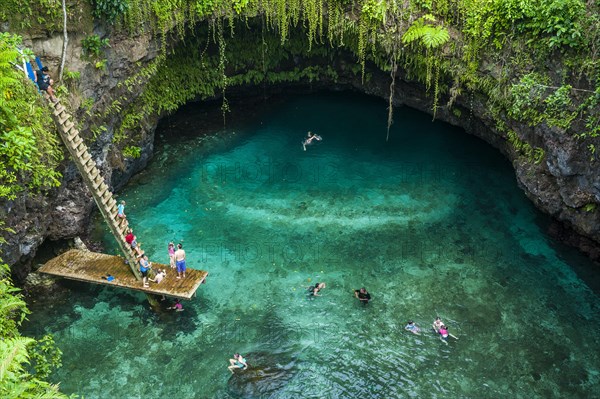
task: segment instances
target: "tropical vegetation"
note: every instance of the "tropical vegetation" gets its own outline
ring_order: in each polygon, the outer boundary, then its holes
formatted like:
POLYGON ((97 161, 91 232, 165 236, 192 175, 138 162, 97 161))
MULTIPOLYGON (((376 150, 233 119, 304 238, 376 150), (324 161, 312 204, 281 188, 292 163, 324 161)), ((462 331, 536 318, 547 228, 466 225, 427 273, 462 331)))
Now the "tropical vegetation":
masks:
MULTIPOLYGON (((395 86, 398 79, 417 83, 429 96, 433 117, 441 108, 458 118, 470 117, 475 100, 486 102, 486 117, 522 158, 537 165, 545 159, 544 149, 527 141, 520 128, 542 126, 577 142, 588 154, 590 162, 597 162, 600 129, 600 5, 599 1, 563 0, 77 0, 66 3, 60 0, 4 0, 0 12, 0 20, 12 33, 0 33, 0 199, 11 200, 20 195, 43 192, 60 184, 61 176, 57 170, 62 158, 50 116, 39 92, 17 67, 30 57, 18 36, 41 32, 50 35, 64 31, 61 3, 66 6, 68 28, 85 34, 82 59, 94 64, 96 73, 104 74, 111 65, 107 53, 114 37, 147 34, 155 36, 160 46, 159 55, 119 84, 109 100, 98 102, 89 97, 80 102, 80 117, 86 119, 94 138, 106 132, 111 124, 114 142, 128 159, 141 156, 138 137, 140 122, 171 112, 190 100, 221 97, 224 119, 229 111, 227 89, 236 85, 263 85, 296 82, 337 81, 339 71, 331 66, 342 54, 356 60, 348 68, 367 85, 374 71, 390 75, 388 127, 392 120, 395 86), (94 19, 112 33, 107 36, 93 31, 94 19), (294 62, 298 59, 315 59, 319 63, 294 62)), ((33 340, 18 336, 18 326, 28 311, 15 290, 3 264, 0 285, 2 324, 0 394, 3 398, 55 392, 56 388, 41 381, 46 373, 31 370, 33 340)), ((67 71, 60 94, 65 96, 77 86, 78 71, 67 71)))
MULTIPOLYGON (((0 260, 0 397, 7 399, 49 398, 58 399, 67 397, 58 391, 58 386, 50 384, 45 380, 53 369, 60 366, 61 351, 54 345, 53 336, 47 335, 38 340, 22 336, 18 328, 25 319, 29 311, 18 289, 14 287, 10 278, 10 268, 0 260)), ((9 230, 3 227, 4 223, 0 222, 0 229, 9 230)), ((4 242, 0 236, 0 244, 4 242)))

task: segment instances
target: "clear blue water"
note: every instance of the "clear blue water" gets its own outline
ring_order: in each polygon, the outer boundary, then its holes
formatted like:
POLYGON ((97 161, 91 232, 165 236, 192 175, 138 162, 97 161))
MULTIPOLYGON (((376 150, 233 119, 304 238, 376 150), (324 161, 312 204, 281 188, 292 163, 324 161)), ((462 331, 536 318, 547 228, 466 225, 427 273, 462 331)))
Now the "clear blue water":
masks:
MULTIPOLYGON (((232 109, 237 116, 226 130, 219 127, 220 115, 207 111, 207 105, 192 104, 159 127, 155 159, 120 195, 128 201, 127 213, 151 260, 167 263, 166 245, 170 241, 183 242, 192 267, 210 271, 208 281, 181 313, 151 312, 142 295, 73 283, 70 297, 51 303, 35 303, 26 332, 37 335, 51 331, 64 352, 63 367, 51 377, 68 393, 76 392, 88 398, 500 398, 586 398, 599 397, 600 367, 597 317, 600 307, 597 269, 584 257, 551 241, 544 233, 548 219, 535 210, 518 188, 510 165, 495 149, 457 129, 408 108, 397 109, 389 143, 385 142, 386 107, 383 101, 351 94, 318 94, 282 99, 261 105, 240 103, 232 109), (445 345, 428 327, 438 314, 458 338, 445 345), (232 377, 226 367, 233 352, 245 353, 252 370, 232 377), (300 141, 309 129, 323 136, 323 142, 302 151, 300 141), (374 298, 367 307, 359 305, 351 292, 365 285, 374 298), (320 280, 328 283, 320 298, 307 299, 305 287, 320 280), (424 328, 419 337, 402 329, 410 318, 424 328)), ((104 226, 96 231, 109 251, 117 251, 104 226)))

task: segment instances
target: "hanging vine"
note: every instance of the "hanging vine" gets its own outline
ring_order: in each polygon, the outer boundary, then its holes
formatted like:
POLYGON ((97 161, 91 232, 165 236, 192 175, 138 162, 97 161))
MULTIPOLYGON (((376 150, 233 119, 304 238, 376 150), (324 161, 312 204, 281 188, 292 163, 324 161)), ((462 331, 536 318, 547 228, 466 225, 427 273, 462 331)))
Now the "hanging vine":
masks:
POLYGON ((219 59, 218 67, 221 78, 222 94, 222 104, 221 108, 223 117, 223 125, 226 126, 226 115, 230 110, 228 101, 226 97, 226 91, 228 80, 226 73, 226 43, 224 38, 223 29, 223 21, 220 17, 217 21, 217 31, 219 59))
POLYGON ((393 101, 395 89, 395 80, 397 69, 397 62, 396 47, 395 45, 391 57, 391 65, 390 78, 391 76, 390 91, 388 105, 388 114, 387 127, 386 142, 389 141, 389 135, 391 126, 393 123, 393 101))

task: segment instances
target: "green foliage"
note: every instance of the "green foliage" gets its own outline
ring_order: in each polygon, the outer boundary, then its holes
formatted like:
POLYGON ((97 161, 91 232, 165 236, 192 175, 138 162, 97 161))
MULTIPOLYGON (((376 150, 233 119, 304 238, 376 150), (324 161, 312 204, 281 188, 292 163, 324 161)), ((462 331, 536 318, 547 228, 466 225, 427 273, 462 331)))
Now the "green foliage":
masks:
POLYGON ((65 69, 64 76, 65 79, 70 80, 79 80, 81 76, 80 72, 78 71, 70 71, 67 69, 65 69))
MULTIPOLYGON (((19 293, 19 289, 14 287, 11 280, 9 267, 0 259, 0 397, 10 399, 43 398, 66 399, 65 395, 61 394, 56 386, 43 381, 55 367, 60 365, 60 350, 55 347, 53 340, 49 335, 39 341, 21 336, 18 328, 29 312, 24 301, 19 293), (30 375, 27 366, 32 359, 36 375, 30 375)), ((4 228, 4 222, 0 221, 0 232, 7 233, 13 233, 10 229, 4 228)), ((6 242, 2 235, 0 235, 0 246, 6 242)))
MULTIPOLYGON (((194 10, 199 18, 203 18, 210 15, 214 12, 216 6, 217 0, 207 0, 205 1, 198 1, 194 3, 194 10)), ((235 10, 239 9, 241 10, 243 2, 239 1, 241 2, 236 2, 239 4, 235 10)), ((233 7, 236 7, 235 3, 233 7)))
POLYGON ((537 40, 534 38, 548 38, 545 41, 551 48, 565 46, 573 48, 581 46, 585 44, 580 18, 585 14, 586 7, 584 2, 580 0, 553 0, 540 3, 536 10, 527 15, 530 19, 522 25, 521 31, 528 31, 532 33, 534 37, 532 41, 537 40))
MULTIPOLYGON (((80 79, 81 75, 79 71, 71 71, 65 68, 63 75, 63 78, 65 85, 69 86, 69 88, 73 88, 75 83, 76 82, 80 79)), ((60 86, 63 87, 65 86, 60 86)))
POLYGON ((37 378, 44 379, 48 378, 52 371, 62 365, 61 361, 62 351, 56 346, 52 335, 46 334, 45 336, 31 344, 29 348, 30 357, 32 361, 35 371, 35 375, 37 378))
POLYGON ((135 159, 140 157, 141 155, 141 148, 136 146, 126 146, 122 151, 123 156, 135 159))
POLYGON ((520 81, 512 86, 510 92, 510 101, 511 105, 508 111, 509 116, 519 121, 527 122, 531 127, 545 122, 548 126, 554 126, 565 130, 569 128, 572 122, 577 115, 577 110, 574 109, 570 95, 572 87, 568 85, 554 88, 547 85, 548 80, 535 73, 531 73, 522 77, 520 81))
POLYGON ((7 21, 11 25, 9 31, 38 30, 52 31, 61 29, 62 23, 62 15, 61 0, 30 0, 26 1, 20 0, 2 0, 0 7, 0 22, 7 21))
POLYGON ((93 97, 89 97, 82 101, 81 106, 81 107, 85 112, 88 116, 91 116, 91 110, 93 106, 95 101, 93 97))
MULTIPOLYGON (((576 137, 580 139, 594 139, 600 136, 600 85, 593 93, 586 98, 578 108, 579 111, 585 121, 585 129, 577 134, 576 137)), ((595 150, 595 146, 591 147, 595 150)))
POLYGON ((106 126, 102 125, 101 125, 99 126, 98 126, 91 128, 92 133, 94 138, 96 138, 108 130, 106 126))
POLYGON ((432 14, 427 14, 422 17, 414 21, 402 37, 402 43, 409 44, 417 41, 427 49, 434 49, 442 46, 447 43, 450 37, 448 31, 444 27, 433 25, 435 18, 432 14))
POLYGON ((104 71, 106 71, 107 65, 107 59, 104 59, 96 61, 94 65, 96 69, 104 71))
POLYGON ((93 0, 94 9, 93 11, 93 15, 98 18, 102 18, 110 23, 114 23, 117 19, 123 15, 128 11, 129 7, 129 2, 126 0, 93 0))
POLYGON ((54 131, 54 125, 47 110, 42 106, 41 97, 32 83, 19 71, 11 66, 11 62, 16 61, 20 54, 15 50, 21 41, 20 37, 3 32, 0 36, 0 197, 15 198, 16 194, 26 189, 36 191, 58 186, 61 175, 55 170, 62 157, 54 131))
POLYGON ((583 210, 586 212, 594 212, 597 208, 597 204, 595 203, 589 203, 583 206, 583 210))
POLYGON ((361 15, 371 23, 380 25, 384 25, 386 21, 387 4, 385 0, 366 0, 362 6, 361 15))
POLYGON ((105 47, 109 47, 109 39, 107 38, 101 39, 97 34, 93 34, 85 37, 82 41, 82 47, 84 55, 89 59, 98 58, 102 55, 102 51, 105 47))
POLYGON ((498 48, 504 44, 512 32, 516 31, 528 38, 528 42, 541 49, 543 46, 552 48, 557 47, 583 47, 585 43, 582 20, 585 16, 585 3, 581 0, 494 0, 483 2, 476 0, 465 0, 461 6, 466 15, 465 22, 465 32, 473 38, 493 45, 498 48))
MULTIPOLYGON (((296 35, 282 45, 279 37, 273 33, 263 32, 259 29, 253 29, 236 36, 235 40, 227 40, 227 46, 220 45, 217 31, 214 37, 206 32, 201 32, 176 49, 173 54, 161 60, 160 64, 151 65, 148 69, 140 69, 139 75, 126 82, 124 86, 133 87, 138 81, 147 80, 148 86, 136 103, 126 109, 122 116, 122 124, 115 132, 114 143, 125 142, 132 137, 127 131, 136 129, 148 116, 172 112, 188 101, 210 98, 223 95, 223 86, 231 87, 241 85, 276 84, 286 82, 310 82, 324 79, 337 80, 337 74, 330 65, 289 66, 281 67, 294 58, 300 59, 306 57, 306 43, 303 35, 296 35), (269 57, 262 58, 263 49, 268 53, 269 57), (262 42, 264 46, 255 46, 256 42, 262 42)), ((310 54, 318 59, 335 59, 337 50, 322 46, 313 48, 310 54)), ((218 26, 209 25, 210 32, 217 30, 218 26)), ((225 98, 224 105, 224 113, 229 109, 225 98)))
POLYGON ((515 131, 509 130, 507 133, 507 137, 508 141, 512 144, 513 148, 523 156, 530 162, 536 164, 540 164, 543 160, 545 155, 545 151, 541 148, 537 147, 533 147, 528 143, 519 139, 515 131))

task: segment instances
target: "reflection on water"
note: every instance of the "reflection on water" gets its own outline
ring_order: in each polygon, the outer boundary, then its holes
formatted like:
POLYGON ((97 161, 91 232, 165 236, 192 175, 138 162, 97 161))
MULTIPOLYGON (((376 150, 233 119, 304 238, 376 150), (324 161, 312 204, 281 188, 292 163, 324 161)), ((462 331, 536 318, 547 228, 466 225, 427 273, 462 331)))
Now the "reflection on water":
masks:
MULTIPOLYGON (((517 187, 510 167, 493 148, 455 128, 430 121, 430 117, 405 108, 397 110, 389 144, 385 142, 385 103, 365 97, 321 94, 296 98, 246 110, 241 103, 234 111, 247 117, 225 131, 207 132, 196 114, 202 105, 192 105, 162 124, 154 161, 124 192, 132 225, 153 261, 167 262, 166 244, 171 240, 184 243, 191 267, 209 270, 209 279, 182 313, 150 312, 142 296, 112 289, 92 288, 75 283, 70 299, 50 305, 34 304, 28 333, 53 332, 64 353, 63 366, 53 378, 65 392, 76 392, 88 398, 226 398, 249 397, 281 398, 528 397, 594 397, 600 378, 599 343, 595 335, 600 300, 589 287, 597 283, 598 273, 589 273, 585 282, 572 269, 594 267, 579 254, 551 243, 538 223, 545 223, 517 187), (226 367, 233 352, 245 354, 253 372, 232 377, 226 367), (438 314, 458 338, 445 345, 428 328, 438 314), (303 151, 300 141, 309 129, 323 136, 324 141, 303 151), (374 298, 366 307, 357 303, 352 290, 365 285, 374 298), (306 287, 321 280, 328 283, 320 298, 307 298, 306 287), (416 321, 424 330, 420 337, 402 330, 408 318, 416 321)), ((98 229, 110 251, 117 249, 104 228, 98 229)))

